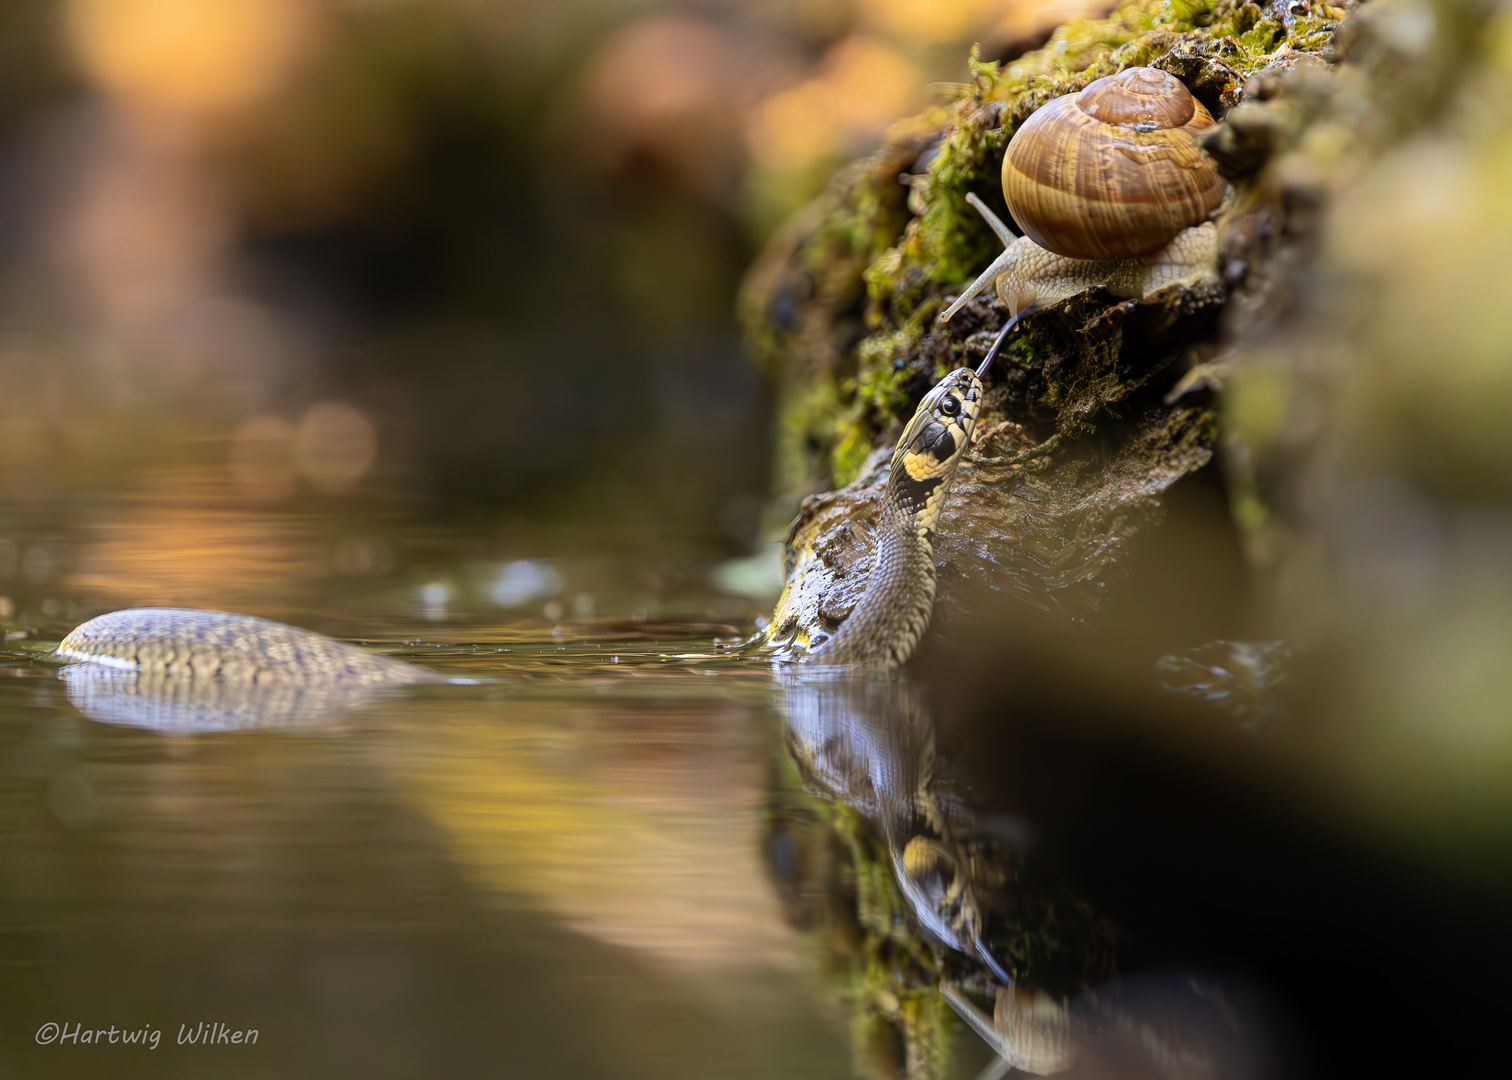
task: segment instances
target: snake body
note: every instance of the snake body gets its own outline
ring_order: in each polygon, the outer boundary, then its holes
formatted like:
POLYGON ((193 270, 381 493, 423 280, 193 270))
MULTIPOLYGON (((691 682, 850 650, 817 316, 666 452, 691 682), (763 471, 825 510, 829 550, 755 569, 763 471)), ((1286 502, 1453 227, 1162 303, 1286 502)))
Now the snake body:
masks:
POLYGON ((57 650, 63 658, 136 673, 141 680, 218 680, 232 685, 263 686, 275 683, 374 685, 394 685, 431 681, 436 677, 426 670, 322 635, 257 617, 215 611, 163 608, 136 608, 109 613, 83 623, 63 639, 57 650))
POLYGON ((80 625, 61 641, 57 655, 72 663, 62 671, 72 703, 95 720, 163 730, 218 731, 263 727, 285 727, 320 722, 370 701, 392 687, 436 681, 441 677, 423 668, 318 634, 253 616, 191 609, 143 608, 111 612, 80 625))
POLYGON ((935 527, 961 457, 970 443, 980 409, 984 386, 979 376, 967 367, 949 373, 923 399, 901 436, 892 458, 873 545, 871 579, 860 600, 833 636, 816 646, 805 659, 821 664, 877 664, 896 668, 908 660, 927 628, 934 605, 936 582, 933 541, 935 527))
MULTIPOLYGON (((72 697, 89 714, 119 722, 209 728, 246 726, 298 714, 323 715, 384 688, 440 680, 433 672, 325 636, 257 617, 223 612, 165 608, 139 608, 108 613, 80 625, 61 641, 57 654, 77 667, 68 674, 72 697)), ((984 389, 979 375, 964 367, 950 373, 924 397, 894 450, 873 546, 870 583, 846 620, 803 658, 820 664, 901 666, 909 658, 929 623, 935 596, 934 529, 960 459, 972 439, 984 389)))

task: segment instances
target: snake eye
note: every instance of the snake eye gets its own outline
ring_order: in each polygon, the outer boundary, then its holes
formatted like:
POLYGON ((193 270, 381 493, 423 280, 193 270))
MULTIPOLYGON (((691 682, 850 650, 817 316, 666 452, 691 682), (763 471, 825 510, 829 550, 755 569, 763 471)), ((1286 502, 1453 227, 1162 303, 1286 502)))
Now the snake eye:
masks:
POLYGON ((960 414, 961 408, 961 404, 957 398, 951 396, 944 399, 940 406, 941 413, 948 417, 954 417, 960 414))

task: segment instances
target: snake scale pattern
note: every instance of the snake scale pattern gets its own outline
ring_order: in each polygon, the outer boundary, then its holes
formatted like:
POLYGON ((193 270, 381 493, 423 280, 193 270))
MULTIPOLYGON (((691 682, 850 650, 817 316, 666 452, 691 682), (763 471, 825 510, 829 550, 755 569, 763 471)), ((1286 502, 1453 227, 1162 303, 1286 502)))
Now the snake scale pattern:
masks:
POLYGON ((960 368, 947 375, 925 396, 904 431, 893 454, 874 541, 871 580, 857 605, 831 638, 817 645, 807 657, 811 662, 840 665, 863 664, 899 667, 908 660, 928 626, 934 603, 937 582, 932 539, 943 503, 952 485, 960 459, 971 442, 984 394, 981 378, 969 368, 960 368))
POLYGON ((82 624, 63 639, 57 650, 62 658, 138 673, 139 678, 209 680, 250 687, 274 684, 338 684, 360 686, 412 684, 436 679, 427 670, 322 635, 257 617, 223 612, 165 608, 139 608, 108 613, 82 624))

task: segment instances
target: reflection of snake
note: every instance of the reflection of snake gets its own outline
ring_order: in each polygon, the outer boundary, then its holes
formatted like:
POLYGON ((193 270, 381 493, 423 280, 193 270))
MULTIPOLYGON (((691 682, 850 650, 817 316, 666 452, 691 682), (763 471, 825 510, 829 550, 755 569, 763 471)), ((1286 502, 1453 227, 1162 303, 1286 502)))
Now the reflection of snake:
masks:
POLYGON ((923 927, 946 946, 982 960, 1004 984, 1011 978, 984 943, 985 915, 978 898, 976 857, 956 835, 957 826, 970 824, 968 815, 943 790, 935 771, 934 727, 920 685, 871 673, 820 668, 779 674, 789 750, 810 792, 848 804, 877 828, 885 840, 900 893, 923 927))
MULTIPOLYGON (((892 459, 872 551, 872 573, 867 589, 839 630, 808 654, 813 662, 832 664, 880 663, 890 667, 900 666, 908 659, 928 625, 935 597, 936 575, 932 542, 941 507, 953 481, 959 460, 971 441, 984 393, 980 376, 967 367, 951 372, 925 396, 900 438, 892 459)), ((979 370, 984 373, 992 355, 979 370)))

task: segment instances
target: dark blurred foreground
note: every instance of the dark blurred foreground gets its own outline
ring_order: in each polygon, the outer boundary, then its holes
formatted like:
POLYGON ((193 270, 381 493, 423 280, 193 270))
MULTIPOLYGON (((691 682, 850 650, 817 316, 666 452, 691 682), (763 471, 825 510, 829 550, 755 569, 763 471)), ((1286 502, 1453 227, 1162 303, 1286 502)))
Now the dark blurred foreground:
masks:
POLYGON ((940 752, 980 812, 1029 823, 1036 852, 1065 875, 1095 912, 1116 926, 1121 970, 1195 972, 1251 995, 1249 1025, 1259 1025, 1278 1075, 1340 1076, 1475 1072, 1484 1060, 1504 1009, 1512 940, 1503 914, 1512 898, 1512 862, 1498 805, 1483 792, 1461 790, 1431 794, 1443 766, 1421 753, 1370 776, 1360 763, 1400 754, 1349 698, 1350 657, 1342 652, 1277 657, 1258 688, 1235 649, 1191 650, 1209 665, 1203 693, 1175 693, 1160 664, 1167 641, 1251 640, 1265 626, 1243 615, 1244 586, 1236 558, 1212 557, 1229 545, 1221 507, 1190 490, 1177 496, 1172 519, 1138 556, 1136 587, 1098 628, 1075 632, 1011 603, 988 604, 924 662, 941 702, 940 752), (1401 804, 1429 798, 1437 809, 1407 813, 1401 804))

